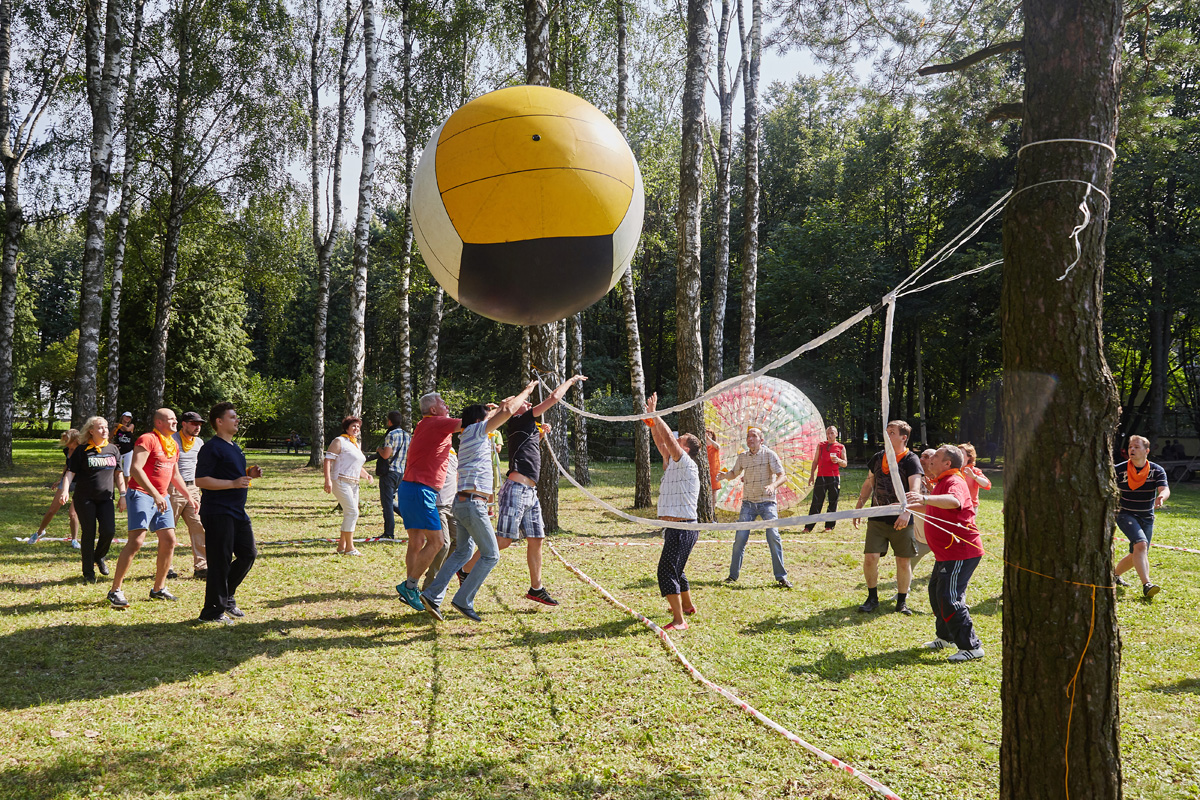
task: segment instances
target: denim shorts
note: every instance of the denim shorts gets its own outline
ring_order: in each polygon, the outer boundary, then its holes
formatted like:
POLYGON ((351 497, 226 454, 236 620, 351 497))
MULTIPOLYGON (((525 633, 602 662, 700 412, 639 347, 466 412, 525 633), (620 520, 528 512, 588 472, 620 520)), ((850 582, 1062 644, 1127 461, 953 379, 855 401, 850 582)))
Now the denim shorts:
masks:
POLYGON ((128 526, 127 531, 145 530, 156 531, 175 528, 174 516, 169 502, 165 511, 160 511, 157 507, 153 497, 148 493, 135 489, 128 489, 126 493, 128 526))
POLYGON ((1154 521, 1154 514, 1138 514, 1130 512, 1119 512, 1116 517, 1116 524, 1126 536, 1130 543, 1130 552, 1133 552, 1134 546, 1140 542, 1145 542, 1148 547, 1151 541, 1154 521))

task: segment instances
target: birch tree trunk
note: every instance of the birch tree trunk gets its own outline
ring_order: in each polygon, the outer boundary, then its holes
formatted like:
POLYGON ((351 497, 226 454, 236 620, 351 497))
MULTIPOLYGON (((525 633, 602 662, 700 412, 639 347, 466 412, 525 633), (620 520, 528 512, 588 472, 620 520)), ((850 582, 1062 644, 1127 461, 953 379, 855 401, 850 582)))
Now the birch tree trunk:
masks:
MULTIPOLYGON (((676 304, 678 382, 678 400, 683 403, 699 397, 704 391, 704 377, 700 314, 701 278, 701 226, 702 144, 704 117, 704 92, 709 50, 709 34, 705 3, 700 0, 688 0, 687 62, 682 100, 682 135, 679 200, 676 218, 678 244, 676 258, 677 279, 676 304)), ((713 519, 713 500, 709 483, 707 460, 700 451, 695 460, 699 468, 701 488, 697 510, 699 520, 706 521, 713 519)), ((704 440, 703 405, 699 404, 679 413, 678 432, 694 434, 702 444, 704 440)))
POLYGON ((712 155, 716 171, 716 190, 714 214, 716 230, 716 239, 709 348, 709 383, 713 385, 723 380, 723 347, 730 262, 731 174, 731 162, 732 114, 742 68, 740 63, 731 83, 725 64, 730 33, 732 12, 730 0, 722 0, 722 12, 717 35, 717 47, 716 70, 718 78, 717 90, 720 115, 718 143, 712 155))
MULTIPOLYGON (((574 469, 575 479, 584 486, 590 485, 590 479, 588 449, 587 418, 581 415, 573 414, 573 433, 574 469)), ((584 354, 582 320, 582 313, 577 313, 571 318, 572 336, 572 374, 583 374, 583 360, 584 354)), ((576 383, 572 389, 573 404, 580 408, 585 408, 585 403, 582 383, 576 383)))
POLYGON ((435 292, 431 310, 424 369, 421 385, 422 395, 436 390, 439 359, 439 350, 440 328, 444 312, 444 291, 439 285, 435 292))
POLYGON ((102 308, 102 292, 105 274, 106 227, 111 180, 113 144, 119 108, 120 82, 125 43, 122 27, 124 23, 126 0, 85 0, 85 37, 86 93, 92 119, 89 196, 86 209, 86 234, 81 276, 79 337, 74 379, 73 421, 77 426, 97 412, 97 379, 102 308))
POLYGON ((1109 442, 1117 420, 1118 400, 1102 344, 1102 281, 1108 205, 1101 193, 1110 190, 1118 114, 1123 21, 1121 2, 1093 0, 1066 5, 1052 0, 1025 0, 1023 150, 1018 154, 1016 190, 1006 212, 1003 231, 1004 267, 1001 312, 1004 369, 1005 523, 1001 706, 1000 798, 1064 798, 1112 800, 1122 797, 1119 727, 1120 642, 1113 591, 1111 587, 1113 524, 1117 504, 1109 442), (1088 202, 1093 218, 1075 242, 1070 236, 1080 220, 1079 202, 1088 202), (1101 144, 1046 141, 1077 138, 1101 144))
POLYGON ((126 85, 126 96, 124 114, 125 150, 114 240, 113 261, 110 287, 109 312, 107 336, 107 361, 104 416, 114 425, 117 419, 120 381, 120 348, 121 334, 120 317, 122 305, 123 279, 128 226, 134 195, 132 188, 133 174, 138 160, 135 127, 130 120, 135 101, 144 17, 144 0, 135 0, 135 15, 129 60, 130 64, 126 85))
POLYGON ((346 2, 342 44, 338 69, 338 99, 336 137, 333 148, 330 199, 331 206, 329 228, 323 231, 321 227, 321 164, 322 152, 320 134, 321 103, 320 55, 323 48, 324 20, 321 0, 317 0, 310 56, 310 171, 313 244, 318 266, 316 308, 314 314, 314 348, 312 378, 310 449, 309 466, 314 468, 322 466, 325 432, 324 419, 324 388, 326 364, 328 310, 330 290, 332 253, 340 227, 342 210, 341 203, 342 167, 349 116, 348 109, 350 88, 349 81, 350 65, 357 55, 354 39, 356 15, 350 0, 346 2))
POLYGON ((346 416, 361 416, 365 363, 365 339, 370 225, 373 215, 373 196, 376 155, 378 108, 378 67, 379 47, 376 34, 376 18, 374 0, 363 0, 362 4, 365 63, 364 84, 364 129, 362 139, 362 163, 359 181, 359 193, 354 242, 354 272, 350 314, 350 354, 345 406, 346 416))
POLYGON ((745 178, 743 195, 744 209, 744 236, 742 257, 743 279, 742 286, 741 329, 739 347, 739 374, 745 374, 752 371, 755 356, 759 205, 760 195, 759 166, 759 143, 760 133, 758 95, 761 61, 762 33, 762 11, 761 0, 752 0, 750 29, 748 38, 743 31, 742 40, 748 43, 749 56, 743 78, 745 86, 744 99, 745 178))
MULTIPOLYGON (((645 412, 645 375, 643 366, 633 273, 633 261, 620 278, 620 291, 624 314, 633 403, 638 414, 645 412)), ((615 124, 623 136, 627 136, 628 112, 628 83, 627 30, 625 0, 616 0, 617 35, 618 39, 617 56, 618 74, 615 124)), ((634 424, 634 445, 635 479, 634 508, 645 508, 651 506, 650 432, 644 425, 634 424)))
POLYGON ((411 349, 410 294, 413 240, 412 209, 411 203, 415 160, 416 134, 411 104, 412 96, 412 56, 415 36, 410 0, 404 0, 402 4, 403 40, 401 56, 403 119, 402 123, 405 142, 405 188, 404 225, 400 274, 397 289, 397 394, 399 407, 403 415, 402 428, 411 434, 413 411, 411 349))

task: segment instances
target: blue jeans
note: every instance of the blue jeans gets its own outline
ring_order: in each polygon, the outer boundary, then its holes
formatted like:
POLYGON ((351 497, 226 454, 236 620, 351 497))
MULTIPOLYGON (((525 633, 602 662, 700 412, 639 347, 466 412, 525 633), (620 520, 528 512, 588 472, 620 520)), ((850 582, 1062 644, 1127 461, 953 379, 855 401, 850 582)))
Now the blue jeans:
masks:
POLYGON ((459 589, 451 602, 458 607, 474 610, 474 598, 487 577, 499 560, 499 551, 495 533, 488 518, 486 501, 478 497, 473 497, 469 500, 454 499, 453 514, 460 528, 455 550, 445 561, 433 581, 423 592, 435 605, 440 606, 445 596, 450 580, 471 558, 477 545, 481 553, 479 560, 459 589))
POLYGON ((383 536, 387 538, 394 538, 395 522, 395 499, 401 476, 389 470, 380 476, 378 481, 384 524, 383 536))
MULTIPOLYGON (((776 501, 772 500, 757 503, 743 500, 741 507, 739 522, 749 522, 758 518, 769 520, 778 518, 776 501)), ((771 555, 773 573, 776 580, 783 580, 788 576, 783 561, 782 543, 778 528, 767 528, 765 532, 771 555)), ((736 532, 729 574, 730 578, 735 580, 739 577, 745 548, 750 536, 750 530, 740 530, 736 532)))

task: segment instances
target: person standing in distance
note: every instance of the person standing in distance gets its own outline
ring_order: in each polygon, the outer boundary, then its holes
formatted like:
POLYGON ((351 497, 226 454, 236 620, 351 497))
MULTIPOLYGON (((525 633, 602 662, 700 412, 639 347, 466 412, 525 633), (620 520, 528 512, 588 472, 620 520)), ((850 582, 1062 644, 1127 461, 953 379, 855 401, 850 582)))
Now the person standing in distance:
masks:
POLYGON ((202 491, 200 517, 206 531, 209 557, 204 605, 199 615, 200 620, 231 624, 231 618, 244 616, 235 599, 236 591, 252 567, 257 554, 251 521, 245 510, 248 489, 252 479, 261 478, 262 472, 258 466, 247 467, 242 449, 232 441, 240 423, 233 403, 222 402, 210 409, 209 421, 216 435, 201 449, 196 466, 196 483, 202 491))
POLYGON ((129 478, 135 439, 133 416, 131 411, 122 412, 120 420, 115 427, 113 435, 113 440, 119 448, 121 468, 127 483, 129 478))
POLYGON ((205 441, 198 435, 204 420, 196 411, 187 411, 180 418, 179 430, 173 436, 179 448, 179 470, 189 493, 185 495, 172 485, 169 489, 172 511, 177 522, 182 517, 187 527, 192 548, 193 562, 193 578, 206 579, 207 563, 205 540, 205 532, 196 509, 200 503, 200 490, 195 484, 195 477, 197 458, 205 441), (195 505, 188 503, 189 498, 195 505))
POLYGON ((403 475, 411 435, 402 428, 404 416, 399 410, 392 410, 387 416, 388 428, 381 445, 376 451, 379 459, 377 463, 377 473, 384 524, 383 538, 394 539, 395 521, 394 505, 398 488, 403 475))
MULTIPOLYGON (((819 443, 810 468, 809 485, 814 486, 812 499, 809 511, 810 516, 820 514, 827 496, 829 513, 836 512, 840 493, 840 468, 848 466, 844 446, 837 441, 838 431, 836 427, 830 425, 826 430, 826 440, 819 443)), ((825 523, 825 531, 833 531, 837 521, 830 520, 825 523)), ((804 532, 811 532, 815 527, 815 522, 804 526, 804 532)))
MULTIPOLYGON (((758 518, 769 520, 778 519, 776 489, 787 479, 781 461, 773 450, 764 446, 764 438, 760 428, 749 427, 746 436, 748 451, 739 453, 732 468, 718 474, 718 478, 723 481, 736 479, 739 475, 743 476, 743 493, 739 521, 750 522, 758 518)), ((770 553, 774 578, 778 585, 787 589, 793 588, 783 562, 782 542, 778 528, 772 527, 764 530, 770 553)), ((735 583, 739 577, 745 548, 750 536, 750 529, 736 531, 729 573, 725 583, 735 583)))
MULTIPOLYGON (((114 608, 125 609, 129 604, 122 591, 122 582, 143 542, 148 530, 154 530, 158 540, 155 577, 150 600, 174 600, 178 599, 165 587, 176 541, 174 516, 166 493, 169 485, 173 485, 188 496, 187 488, 178 469, 179 449, 172 435, 177 429, 176 415, 170 408, 160 408, 154 414, 153 430, 137 438, 133 455, 129 488, 126 494, 129 538, 118 558, 108 599, 114 608)), ((187 504, 196 504, 189 494, 187 504)))
POLYGON ((1142 583, 1144 600, 1151 601, 1162 589, 1150 579, 1148 557, 1156 510, 1162 507, 1171 494, 1165 470, 1159 465, 1149 461, 1150 444, 1147 438, 1136 435, 1130 437, 1128 448, 1129 460, 1114 466, 1120 497, 1120 504, 1116 519, 1117 526, 1130 541, 1130 552, 1115 567, 1115 580, 1118 585, 1129 586, 1121 576, 1132 567, 1142 583))
MULTIPOLYGON (((895 611, 907 615, 912 615, 906 604, 912 573, 910 559, 917 555, 914 527, 911 514, 907 509, 901 515, 868 518, 863 563, 863 570, 869 598, 857 609, 865 613, 874 612, 879 606, 877 588, 880 557, 886 554, 890 544, 896 555, 897 595, 895 611)), ((911 427, 903 420, 893 420, 887 424, 885 431, 895 454, 901 486, 904 491, 920 492, 923 470, 919 458, 906 447, 911 427)), ((864 483, 855 508, 862 508, 870 497, 873 507, 891 505, 899 502, 890 475, 890 464, 885 448, 873 456, 869 465, 869 474, 864 483)), ((853 524, 858 529, 860 518, 855 517, 853 524)))
POLYGON ((341 423, 342 433, 331 442, 326 451, 323 462, 324 478, 324 491, 336 497, 343 512, 343 517, 337 551, 338 555, 362 556, 355 547, 353 538, 359 516, 359 482, 364 479, 370 484, 373 479, 363 467, 366 459, 358 444, 358 437, 361 433, 362 419, 355 416, 347 416, 341 423))

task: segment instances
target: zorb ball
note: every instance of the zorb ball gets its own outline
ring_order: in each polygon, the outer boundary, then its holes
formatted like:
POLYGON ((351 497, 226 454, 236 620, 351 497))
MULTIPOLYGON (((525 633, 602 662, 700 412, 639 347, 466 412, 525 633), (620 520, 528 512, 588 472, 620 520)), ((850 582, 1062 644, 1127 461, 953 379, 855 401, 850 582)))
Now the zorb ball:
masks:
MULTIPOLYGON (((705 428, 714 432, 720 449, 721 469, 731 469, 739 453, 748 450, 745 440, 748 427, 758 427, 763 431, 764 445, 779 456, 787 476, 785 484, 776 489, 776 502, 780 510, 799 506, 810 490, 808 479, 817 446, 825 437, 824 426, 819 411, 797 387, 779 379, 761 376, 720 391, 705 403, 705 428)), ((715 497, 716 506, 725 510, 739 511, 743 496, 743 484, 740 480, 723 482, 715 497)))
POLYGON ((639 167, 624 137, 604 114, 582 98, 549 87, 517 86, 488 93, 459 108, 435 131, 425 148, 413 181, 413 231, 430 273, 453 299, 484 317, 515 325, 545 324, 562 319, 590 306, 614 286, 633 257, 643 222, 644 192, 639 167))

